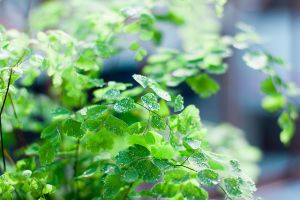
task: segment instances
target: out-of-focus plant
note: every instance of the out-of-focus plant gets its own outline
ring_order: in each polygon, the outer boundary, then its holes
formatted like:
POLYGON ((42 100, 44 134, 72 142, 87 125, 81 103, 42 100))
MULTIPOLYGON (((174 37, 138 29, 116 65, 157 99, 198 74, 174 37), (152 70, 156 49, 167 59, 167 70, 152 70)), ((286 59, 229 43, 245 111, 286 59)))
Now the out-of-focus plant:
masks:
POLYGON ((222 124, 218 125, 208 124, 208 132, 207 137, 214 151, 214 152, 231 157, 231 161, 235 159, 239 161, 241 166, 241 169, 246 172, 249 176, 254 178, 258 176, 259 172, 259 167, 255 164, 261 159, 261 152, 256 148, 248 144, 247 140, 245 139, 245 135, 243 131, 229 124, 222 124))
MULTIPOLYGON (((178 85, 185 82, 201 97, 208 97, 219 91, 219 86, 209 75, 226 73, 227 66, 223 59, 230 56, 233 47, 246 48, 257 39, 253 31, 246 27, 234 37, 220 36, 217 25, 209 28, 209 22, 199 33, 199 42, 191 27, 197 24, 190 13, 199 13, 199 17, 215 23, 212 16, 207 12, 207 3, 213 3, 219 16, 226 1, 221 0, 197 2, 192 0, 183 1, 179 0, 159 1, 152 0, 108 1, 92 1, 75 0, 73 1, 55 1, 44 4, 31 15, 31 35, 1 28, 0 33, 0 60, 1 130, 2 174, 0 178, 0 194, 2 199, 132 199, 152 197, 157 198, 180 199, 208 199, 208 188, 216 189, 222 192, 227 199, 252 199, 256 184, 242 172, 238 162, 239 156, 230 152, 229 156, 224 152, 225 144, 215 144, 200 119, 198 109, 192 105, 185 107, 183 97, 175 90, 178 85), (111 81, 107 83, 100 79, 102 66, 105 61, 123 51, 130 50, 135 52, 135 59, 142 62, 148 54, 141 41, 148 41, 159 47, 164 36, 157 23, 170 23, 178 27, 184 42, 184 50, 159 50, 148 58, 143 73, 148 76, 134 74, 133 78, 140 86, 134 87, 130 84, 111 81), (21 131, 41 132, 40 139, 17 151, 12 157, 6 149, 7 139, 12 134, 16 135, 21 131), (33 94, 31 86, 35 84, 39 76, 44 76, 46 88, 43 95, 33 94), (131 36, 135 39, 129 44, 123 41, 125 36, 131 36), (16 156, 18 161, 14 163, 16 156)), ((284 132, 282 137, 287 144, 294 130, 293 120, 297 117, 295 107, 289 104, 286 96, 297 92, 285 92, 295 88, 278 77, 270 64, 283 64, 276 58, 261 52, 252 52, 244 57, 249 66, 267 73, 276 82, 264 81, 262 89, 268 95, 262 104, 266 109, 272 111, 285 109, 279 121, 284 132)))

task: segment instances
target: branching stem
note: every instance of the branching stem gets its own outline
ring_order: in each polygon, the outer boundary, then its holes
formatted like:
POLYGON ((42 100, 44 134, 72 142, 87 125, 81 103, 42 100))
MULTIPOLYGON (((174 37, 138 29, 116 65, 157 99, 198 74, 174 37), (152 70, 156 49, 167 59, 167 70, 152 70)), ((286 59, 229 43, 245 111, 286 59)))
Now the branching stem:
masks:
POLYGON ((14 66, 10 68, 9 72, 9 76, 7 86, 4 97, 1 107, 0 114, 0 130, 1 146, 2 160, 3 168, 3 172, 7 171, 6 170, 5 152, 4 149, 3 133, 2 126, 2 116, 4 109, 7 98, 9 94, 9 90, 10 88, 11 82, 13 71, 13 67, 17 66, 22 60, 25 54, 25 51, 23 54, 18 60, 14 66))

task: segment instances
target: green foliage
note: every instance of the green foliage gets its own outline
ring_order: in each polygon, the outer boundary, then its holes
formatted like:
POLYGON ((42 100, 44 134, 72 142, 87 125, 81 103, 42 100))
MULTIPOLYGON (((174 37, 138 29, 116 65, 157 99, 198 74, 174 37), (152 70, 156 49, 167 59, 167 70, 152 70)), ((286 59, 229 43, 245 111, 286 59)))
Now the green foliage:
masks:
POLYGON ((130 98, 126 97, 127 98, 121 99, 122 100, 116 102, 114 106, 114 110, 117 112, 121 113, 128 112, 133 109, 135 108, 134 100, 130 98))
POLYGON ((141 97, 141 99, 143 103, 144 106, 151 111, 158 111, 160 108, 160 106, 157 101, 157 97, 152 93, 147 93, 147 94, 141 97))
MULTIPOLYGON (((4 109, 1 113, 1 134, 12 136, 21 132, 29 131, 40 136, 41 140, 34 141, 26 147, 19 149, 13 157, 19 159, 16 164, 8 163, 8 169, 0 175, 0 191, 1 199, 138 199, 143 198, 194 199, 205 200, 209 198, 208 187, 212 189, 220 188, 226 198, 237 199, 253 199, 253 194, 256 189, 253 183, 244 173, 244 164, 251 165, 257 161, 257 152, 246 143, 239 131, 232 127, 222 126, 208 132, 201 121, 198 110, 194 105, 184 106, 184 100, 175 88, 184 82, 198 95, 205 98, 217 93, 220 87, 210 76, 225 73, 228 67, 224 60, 231 55, 232 48, 246 49, 258 40, 255 31, 244 25, 239 25, 240 31, 234 36, 222 36, 208 24, 214 25, 213 17, 208 14, 207 2, 213 2, 220 17, 226 0, 202 1, 165 1, 161 2, 153 0, 137 1, 79 1, 54 2, 43 3, 31 16, 32 37, 26 34, 0 27, 0 102, 4 109), (140 86, 134 87, 130 84, 111 81, 106 83, 101 77, 103 63, 114 56, 128 49, 135 52, 134 58, 138 61, 144 60, 146 64, 142 75, 134 74, 133 78, 140 86), (183 43, 183 50, 159 49, 147 58, 148 52, 143 45, 145 41, 159 47, 164 36, 159 27, 159 23, 171 23, 178 27, 183 43), (48 83, 44 95, 32 93, 30 87, 36 83, 39 76, 43 76, 48 83), (156 13, 157 2, 167 8, 165 13, 156 13), (120 41, 132 36, 136 39, 127 46, 120 41), (241 146, 250 153, 243 155, 237 155, 241 146), (147 182, 152 185, 143 191, 137 190, 147 182), (191 5, 202 12, 190 14, 191 5), (221 139, 215 141, 214 135, 221 139), (203 23, 199 24, 199 19, 203 19, 203 23)), ((278 124, 282 127, 281 140, 287 145, 294 134, 297 109, 288 99, 300 93, 295 85, 280 78, 275 70, 275 66, 283 66, 281 59, 274 57, 267 52, 247 52, 244 58, 249 67, 267 74, 266 80, 262 82, 261 89, 266 96, 261 105, 268 111, 282 111, 278 124)), ((11 160, 6 153, 4 161, 11 160)))
POLYGON ((212 186, 217 184, 218 182, 218 174, 212 170, 208 169, 204 169, 206 170, 203 170, 198 173, 198 177, 200 181, 201 184, 208 186, 212 186))

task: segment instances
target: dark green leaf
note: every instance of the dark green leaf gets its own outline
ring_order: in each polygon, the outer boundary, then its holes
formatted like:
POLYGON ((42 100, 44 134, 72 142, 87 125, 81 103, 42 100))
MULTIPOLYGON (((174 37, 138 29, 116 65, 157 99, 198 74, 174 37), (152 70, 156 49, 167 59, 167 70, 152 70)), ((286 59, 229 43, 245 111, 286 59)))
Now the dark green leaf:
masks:
POLYGON ((122 176, 122 180, 129 183, 134 182, 138 179, 139 174, 138 173, 135 169, 136 168, 131 167, 127 169, 122 176))
POLYGON ((121 135, 125 133, 128 127, 128 125, 122 120, 112 115, 109 115, 106 119, 104 123, 104 127, 107 128, 105 129, 117 135, 121 135))
POLYGON ((122 165, 120 166, 127 165, 128 165, 137 161, 142 158, 145 158, 149 156, 150 155, 150 151, 146 148, 140 145, 136 145, 130 147, 126 150, 119 152, 119 153, 116 157, 116 161, 117 165, 122 165))
POLYGON ((80 138, 85 134, 83 130, 81 128, 81 123, 72 119, 68 119, 64 121, 62 127, 62 132, 69 136, 76 137, 76 138, 80 138))
POLYGON ((117 195, 119 193, 122 186, 121 176, 116 174, 111 174, 113 175, 108 175, 105 180, 104 185, 104 196, 107 197, 111 197, 117 195))
POLYGON ((161 176, 161 172, 159 168, 151 161, 147 159, 140 159, 142 160, 138 160, 134 165, 134 167, 137 171, 140 176, 144 181, 148 183, 152 183, 157 181, 159 180, 161 176))
POLYGON ((165 119, 159 116, 160 115, 153 114, 151 117, 151 125, 152 127, 160 130, 164 130, 166 127, 166 123, 165 119))

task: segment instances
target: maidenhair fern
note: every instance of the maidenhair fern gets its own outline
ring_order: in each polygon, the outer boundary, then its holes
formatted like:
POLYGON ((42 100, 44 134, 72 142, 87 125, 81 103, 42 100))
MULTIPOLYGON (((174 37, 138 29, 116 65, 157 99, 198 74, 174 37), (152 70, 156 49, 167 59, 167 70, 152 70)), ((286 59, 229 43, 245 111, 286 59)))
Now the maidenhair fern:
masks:
MULTIPOLYGON (((241 31, 234 36, 220 36, 215 20, 208 12, 207 3, 214 3, 219 17, 226 1, 173 0, 169 1, 141 0, 121 1, 68 0, 47 2, 31 14, 31 35, 0 27, 0 70, 1 124, 2 174, 0 178, 0 191, 1 199, 136 199, 146 198, 167 199, 194 199, 201 200, 209 199, 209 191, 217 190, 228 199, 252 199, 256 189, 253 181, 243 172, 245 162, 252 166, 259 156, 246 160, 234 154, 234 139, 231 146, 225 146, 215 141, 210 133, 217 130, 204 125, 200 118, 198 109, 193 105, 185 105, 184 98, 175 90, 178 85, 185 82, 197 94, 203 99, 216 93, 221 89, 219 85, 211 76, 226 73, 228 67, 224 60, 232 55, 233 48, 248 49, 254 43, 258 42, 258 38, 252 29, 244 25, 240 25, 241 31), (134 51, 136 61, 145 60, 147 64, 140 74, 133 74, 132 79, 136 84, 111 81, 107 82, 100 78, 104 62, 123 51, 134 51), (182 50, 160 48, 151 56, 143 45, 146 40, 159 48, 164 37, 158 23, 169 23, 177 26, 184 44, 182 50), (12 157, 7 149, 9 140, 14 135, 26 138, 26 132, 36 133, 40 139, 14 151, 12 157), (34 93, 32 87, 41 76, 46 85, 43 95, 34 93), (202 26, 193 15, 187 14, 196 12, 208 27, 198 30, 193 27, 202 26), (124 42, 124 37, 133 37, 132 43, 124 42), (237 159, 243 160, 241 166, 237 159)), ((278 122, 282 129, 281 140, 287 144, 293 136, 297 114, 295 106, 290 102, 290 97, 299 94, 295 85, 282 79, 274 68, 285 65, 282 60, 263 51, 248 51, 244 58, 248 66, 266 74, 267 78, 262 83, 261 89, 266 95, 261 105, 269 112, 282 111, 278 122)), ((240 144, 251 149, 236 129, 229 127, 230 132, 234 133, 240 144)), ((220 131, 228 130, 228 126, 221 126, 220 131)))

